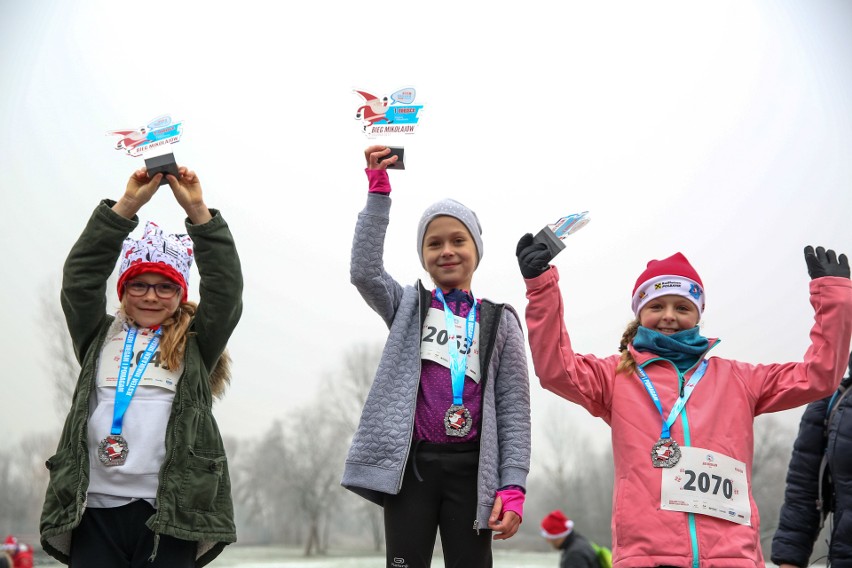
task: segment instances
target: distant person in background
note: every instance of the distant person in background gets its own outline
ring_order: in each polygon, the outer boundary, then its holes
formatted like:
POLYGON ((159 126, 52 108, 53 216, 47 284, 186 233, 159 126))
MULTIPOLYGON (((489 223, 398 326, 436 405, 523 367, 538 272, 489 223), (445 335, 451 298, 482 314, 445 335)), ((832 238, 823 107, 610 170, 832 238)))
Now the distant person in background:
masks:
MULTIPOLYGON (((8 559, 8 568, 32 568, 34 564, 33 547, 19 541, 18 538, 12 535, 8 535, 0 548, 8 559)), ((3 568, 3 562, 2 558, 4 554, 0 553, 0 568, 3 568)))
POLYGON ((785 500, 780 513, 779 525, 772 542, 771 560, 783 568, 803 567, 808 566, 813 547, 827 517, 829 518, 829 564, 834 568, 852 568, 852 393, 852 353, 850 353, 848 374, 842 381, 838 390, 831 396, 809 404, 802 417, 788 470, 785 500))
POLYGON ((541 523, 541 534, 553 548, 561 551, 559 568, 600 568, 600 564, 596 550, 588 539, 574 529, 574 522, 566 517, 560 510, 554 510, 544 517, 541 523))
MULTIPOLYGON (((514 308, 473 295, 472 279, 483 253, 480 222, 473 211, 452 198, 439 201, 425 209, 417 226, 416 251, 435 288, 426 288, 420 281, 404 287, 385 270, 383 255, 391 205, 391 188, 386 168, 398 160, 386 146, 369 146, 365 151, 369 187, 365 206, 358 216, 352 247, 350 277, 362 297, 390 328, 385 347, 346 460, 342 486, 383 507, 388 568, 420 568, 430 566, 437 533, 439 529, 446 567, 485 568, 493 565, 491 540, 511 538, 521 524, 531 445, 529 382, 521 321, 514 308)), ((414 196, 401 194, 403 201, 414 196)))
MULTIPOLYGON (((543 387, 584 408, 610 425, 615 475, 612 524, 613 561, 616 568, 651 567, 754 568, 762 565, 758 509, 752 496, 752 469, 754 450, 754 419, 756 415, 790 409, 832 394, 842 377, 852 335, 852 285, 847 257, 822 248, 804 248, 814 318, 809 344, 802 362, 752 364, 710 355, 720 339, 703 336, 699 325, 705 306, 705 290, 699 275, 681 252, 661 260, 651 260, 634 284, 631 305, 634 317, 621 336, 620 353, 603 356, 575 353, 566 325, 558 269, 548 264, 553 256, 544 244, 536 244, 531 233, 521 238, 515 251, 527 290, 526 322, 535 371, 543 387)), ((759 318, 756 307, 764 291, 734 274, 729 286, 742 294, 735 312, 759 318)), ((606 256, 593 267, 572 266, 570 274, 575 284, 609 278, 611 267, 623 259, 606 256)), ((773 329, 766 328, 759 340, 773 341, 773 329)), ((693 228, 685 221, 673 227, 675 232, 693 228)), ((587 305, 592 299, 585 293, 574 302, 587 305)))

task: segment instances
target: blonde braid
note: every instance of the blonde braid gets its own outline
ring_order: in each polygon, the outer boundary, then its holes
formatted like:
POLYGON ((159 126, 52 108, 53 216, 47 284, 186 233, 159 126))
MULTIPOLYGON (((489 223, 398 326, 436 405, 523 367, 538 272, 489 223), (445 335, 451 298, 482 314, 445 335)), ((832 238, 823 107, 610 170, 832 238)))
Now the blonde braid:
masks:
POLYGON ((630 375, 636 372, 636 364, 632 356, 629 351, 628 346, 636 336, 640 323, 638 317, 628 325, 622 336, 619 348, 621 354, 621 358, 616 369, 616 373, 621 373, 630 375))

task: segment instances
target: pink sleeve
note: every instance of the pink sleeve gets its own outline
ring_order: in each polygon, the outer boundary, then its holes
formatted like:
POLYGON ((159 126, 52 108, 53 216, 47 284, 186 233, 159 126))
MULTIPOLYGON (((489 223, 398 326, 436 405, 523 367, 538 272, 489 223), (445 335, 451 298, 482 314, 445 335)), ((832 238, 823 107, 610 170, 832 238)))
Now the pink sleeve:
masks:
POLYGON ((803 362, 762 365, 749 365, 732 361, 733 372, 740 376, 757 398, 755 408, 756 414, 779 411, 797 407, 831 395, 837 387, 846 370, 849 353, 849 345, 852 338, 852 283, 848 278, 832 277, 823 277, 810 281, 811 303, 814 309, 814 322, 810 332, 811 343, 804 356, 803 362))
POLYGON ((497 490, 496 495, 502 499, 502 510, 499 518, 502 519, 504 513, 508 511, 514 512, 522 521, 523 517, 523 507, 525 500, 525 495, 520 489, 509 489, 497 490))
POLYGON ((391 188, 388 175, 386 170, 372 169, 366 168, 365 171, 369 181, 369 193, 377 193, 387 195, 391 192, 391 188))
POLYGON ((528 331, 528 339, 535 372, 539 379, 542 387, 568 400, 584 407, 594 416, 602 417, 609 424, 611 419, 612 389, 616 369, 620 356, 616 354, 603 358, 575 353, 565 326, 563 298, 558 285, 559 275, 557 267, 552 268, 536 278, 526 279, 528 305, 525 312, 528 331))

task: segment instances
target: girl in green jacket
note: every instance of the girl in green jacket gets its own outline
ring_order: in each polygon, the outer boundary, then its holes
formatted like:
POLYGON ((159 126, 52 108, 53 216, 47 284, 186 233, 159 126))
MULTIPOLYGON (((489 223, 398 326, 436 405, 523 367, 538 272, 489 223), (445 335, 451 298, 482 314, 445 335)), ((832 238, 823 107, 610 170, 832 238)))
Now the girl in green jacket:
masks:
POLYGON ((66 260, 62 290, 62 305, 81 372, 56 454, 47 461, 50 477, 41 523, 41 542, 48 553, 75 568, 152 567, 187 568, 205 565, 236 539, 227 463, 221 437, 211 412, 213 397, 221 394, 228 379, 225 346, 241 315, 242 278, 238 256, 228 227, 217 211, 206 207, 197 175, 183 166, 176 175, 166 174, 166 181, 188 217, 186 224, 189 235, 166 235, 156 224, 149 222, 140 241, 126 237, 138 224, 136 213, 156 194, 164 174, 149 176, 144 168, 133 173, 119 202, 105 201, 98 207, 66 260), (115 316, 106 313, 106 281, 119 259, 118 292, 121 307, 115 316), (189 270, 195 258, 201 275, 199 304, 188 301, 189 270))

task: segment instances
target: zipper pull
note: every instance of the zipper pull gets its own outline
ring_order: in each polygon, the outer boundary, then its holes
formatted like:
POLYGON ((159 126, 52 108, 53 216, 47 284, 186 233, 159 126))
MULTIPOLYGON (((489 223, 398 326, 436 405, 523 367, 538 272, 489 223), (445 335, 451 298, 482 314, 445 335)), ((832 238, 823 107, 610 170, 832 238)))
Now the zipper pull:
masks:
POLYGON ((473 526, 473 530, 477 531, 477 534, 479 534, 479 523, 478 519, 474 521, 473 526))

